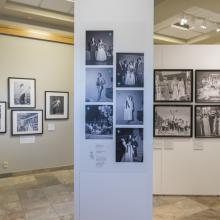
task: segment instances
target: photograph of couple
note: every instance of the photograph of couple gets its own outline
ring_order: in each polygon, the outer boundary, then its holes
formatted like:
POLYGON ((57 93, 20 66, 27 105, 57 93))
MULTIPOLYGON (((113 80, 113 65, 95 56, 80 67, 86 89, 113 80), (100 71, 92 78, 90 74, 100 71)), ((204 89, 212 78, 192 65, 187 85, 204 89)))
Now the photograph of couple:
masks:
POLYGON ((141 128, 117 128, 116 131, 116 162, 143 162, 143 129, 141 128))
POLYGON ((116 58, 117 62, 116 71, 116 86, 119 87, 143 87, 144 85, 144 54, 142 53, 117 53, 116 58))
POLYGON ((86 34, 86 65, 113 65, 113 31, 87 31, 86 34))
POLYGON ((219 138, 220 136, 220 106, 197 106, 195 107, 196 117, 195 121, 196 127, 195 137, 212 137, 219 138))

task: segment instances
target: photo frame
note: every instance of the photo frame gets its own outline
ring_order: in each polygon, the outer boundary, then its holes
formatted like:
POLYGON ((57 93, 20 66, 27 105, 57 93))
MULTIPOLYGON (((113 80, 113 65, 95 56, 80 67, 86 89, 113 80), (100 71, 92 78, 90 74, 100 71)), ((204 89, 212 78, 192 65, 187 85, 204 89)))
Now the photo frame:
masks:
POLYGON ((136 88, 138 87, 143 88, 144 86, 144 53, 117 53, 116 56, 116 87, 122 88, 131 87, 136 88))
POLYGON ((69 92, 59 91, 45 91, 45 120, 65 120, 69 119, 69 92))
POLYGON ((43 134, 43 110, 12 110, 11 113, 11 134, 12 136, 33 135, 38 135, 43 134))
POLYGON ((154 72, 154 102, 184 102, 190 103, 188 102, 193 102, 193 70, 191 69, 155 69, 154 72))
POLYGON ((198 103, 216 103, 220 102, 220 70, 215 70, 211 69, 213 70, 196 70, 195 73, 195 102, 198 103))
POLYGON ((6 126, 7 122, 7 115, 6 106, 6 102, 4 102, 0 101, 0 134, 6 133, 7 129, 7 124, 6 126))
POLYGON ((185 137, 188 138, 192 137, 193 126, 192 119, 192 106, 190 105, 154 105, 154 112, 153 131, 154 137, 170 137, 181 138, 185 137))
POLYGON ((35 108, 36 106, 36 79, 30 78, 21 78, 9 77, 8 80, 8 104, 9 108, 35 108))
POLYGON ((220 138, 220 105, 196 105, 195 108, 195 119, 194 117, 195 123, 195 138, 220 138))
POLYGON ((111 30, 87 30, 86 33, 85 51, 86 61, 86 65, 113 65, 113 31, 111 30))

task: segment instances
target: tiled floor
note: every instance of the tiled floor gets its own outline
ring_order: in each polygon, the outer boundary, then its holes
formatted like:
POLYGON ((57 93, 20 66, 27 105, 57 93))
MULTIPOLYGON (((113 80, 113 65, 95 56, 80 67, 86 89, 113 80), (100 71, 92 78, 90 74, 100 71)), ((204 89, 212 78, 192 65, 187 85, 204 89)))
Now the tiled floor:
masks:
MULTIPOLYGON (((4 178, 0 179, 0 220, 73 220, 73 170, 61 170, 63 171, 50 172, 38 174, 33 174, 24 176, 4 178)), ((154 216, 153 220, 220 220, 220 197, 195 197, 165 196, 154 196, 154 216)))

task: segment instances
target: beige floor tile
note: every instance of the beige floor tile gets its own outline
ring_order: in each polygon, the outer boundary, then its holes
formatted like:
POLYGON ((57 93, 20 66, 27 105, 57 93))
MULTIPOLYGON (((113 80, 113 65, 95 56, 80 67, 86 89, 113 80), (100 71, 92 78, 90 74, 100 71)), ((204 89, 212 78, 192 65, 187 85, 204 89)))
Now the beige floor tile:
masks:
POLYGON ((52 206, 56 212, 60 217, 65 216, 67 216, 73 214, 73 208, 74 210, 73 203, 74 202, 64 202, 62 203, 52 204, 52 206))
POLYGON ((60 181, 52 174, 39 174, 35 175, 35 177, 39 186, 45 187, 49 186, 56 185, 60 184, 60 181))
POLYGON ((26 220, 25 215, 25 213, 23 212, 16 212, 8 214, 7 219, 8 220, 26 220))
POLYGON ((220 208, 220 198, 216 196, 217 197, 211 196, 194 196, 189 198, 191 198, 191 199, 209 207, 210 208, 220 208))
POLYGON ((16 193, 15 189, 8 189, 10 190, 1 191, 0 196, 0 204, 4 203, 2 204, 4 204, 12 202, 18 201, 19 199, 17 192, 16 193))
POLYGON ((74 220, 74 219, 73 215, 67 215, 69 216, 64 216, 60 217, 60 220, 74 220))

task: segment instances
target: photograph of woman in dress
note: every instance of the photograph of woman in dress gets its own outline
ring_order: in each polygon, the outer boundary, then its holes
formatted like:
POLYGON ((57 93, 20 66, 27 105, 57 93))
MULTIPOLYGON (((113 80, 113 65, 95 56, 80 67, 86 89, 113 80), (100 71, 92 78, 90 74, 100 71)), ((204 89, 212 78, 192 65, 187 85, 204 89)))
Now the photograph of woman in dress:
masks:
POLYGON ((116 162, 143 162, 143 129, 141 128, 117 128, 116 131, 116 162))
POLYGON ((113 31, 86 31, 86 65, 113 65, 113 31))
POLYGON ((143 91, 139 90, 120 90, 116 91, 116 123, 119 125, 139 125, 143 124, 143 91))
POLYGON ((155 90, 154 99, 155 102, 186 102, 192 102, 192 88, 193 70, 159 70, 159 69, 154 71, 154 86, 155 90))
POLYGON ((116 86, 119 87, 143 87, 144 85, 144 54, 142 53, 117 53, 116 58, 117 62, 116 71, 116 86))
POLYGON ((196 114, 195 121, 195 126, 196 124, 195 131, 196 129, 195 133, 196 137, 201 138, 199 137, 208 138, 208 137, 219 138, 220 136, 220 107, 219 105, 217 106, 196 106, 195 109, 196 114))
POLYGON ((113 68, 86 68, 86 97, 85 101, 88 102, 112 102, 113 100, 113 68))

